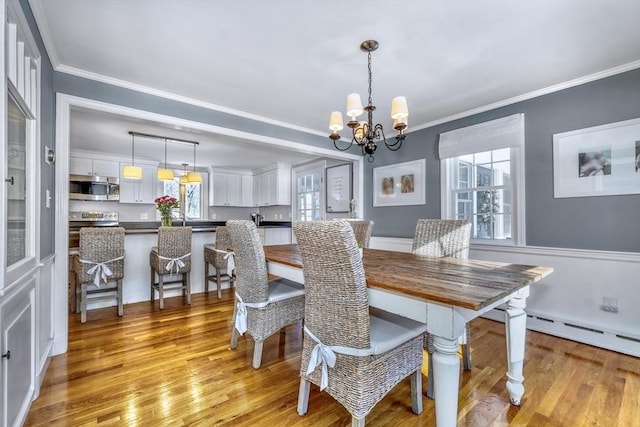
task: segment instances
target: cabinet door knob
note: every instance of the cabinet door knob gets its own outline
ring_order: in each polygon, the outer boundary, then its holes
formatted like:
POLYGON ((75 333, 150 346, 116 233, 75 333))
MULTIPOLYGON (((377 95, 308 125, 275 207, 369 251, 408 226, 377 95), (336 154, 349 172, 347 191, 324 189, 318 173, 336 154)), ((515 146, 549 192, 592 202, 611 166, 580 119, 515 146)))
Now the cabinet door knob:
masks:
POLYGON ((7 351, 6 353, 1 356, 2 359, 6 358, 8 361, 11 357, 10 351, 7 351))

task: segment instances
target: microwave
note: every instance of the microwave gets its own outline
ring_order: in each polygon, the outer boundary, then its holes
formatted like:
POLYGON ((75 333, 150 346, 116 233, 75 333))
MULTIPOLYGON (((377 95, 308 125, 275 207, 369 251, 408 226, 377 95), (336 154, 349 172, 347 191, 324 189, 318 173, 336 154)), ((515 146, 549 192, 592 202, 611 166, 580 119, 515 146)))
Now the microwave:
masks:
POLYGON ((108 177, 84 175, 72 175, 69 176, 69 199, 74 200, 105 201, 118 201, 120 197, 120 193, 119 178, 112 177, 108 177))

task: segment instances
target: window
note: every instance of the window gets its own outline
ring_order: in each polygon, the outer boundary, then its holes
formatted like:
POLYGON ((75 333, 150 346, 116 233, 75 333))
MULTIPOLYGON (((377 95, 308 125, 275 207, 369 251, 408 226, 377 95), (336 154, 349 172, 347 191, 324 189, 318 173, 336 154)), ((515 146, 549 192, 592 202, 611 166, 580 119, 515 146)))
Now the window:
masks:
POLYGON ((524 244, 524 200, 523 115, 516 115, 441 134, 440 140, 440 151, 442 162, 442 218, 469 220, 472 225, 472 239, 483 243, 492 242, 506 244, 524 244))
MULTIPOLYGON (((199 219, 203 217, 202 211, 203 209, 202 196, 201 198, 202 190, 202 185, 194 184, 184 184, 185 192, 185 201, 186 199, 185 209, 186 219, 199 219)), ((178 173, 174 172, 176 175, 173 181, 164 181, 164 194, 174 197, 180 200, 180 186, 178 173)), ((179 218, 179 209, 176 209, 174 213, 174 217, 179 218)), ((206 180, 203 173, 203 182, 206 180)))
POLYGON ((294 206, 295 220, 308 221, 314 221, 323 219, 322 213, 323 207, 323 195, 322 186, 323 182, 322 178, 324 171, 324 162, 318 163, 294 170, 295 193, 294 198, 295 202, 294 206))

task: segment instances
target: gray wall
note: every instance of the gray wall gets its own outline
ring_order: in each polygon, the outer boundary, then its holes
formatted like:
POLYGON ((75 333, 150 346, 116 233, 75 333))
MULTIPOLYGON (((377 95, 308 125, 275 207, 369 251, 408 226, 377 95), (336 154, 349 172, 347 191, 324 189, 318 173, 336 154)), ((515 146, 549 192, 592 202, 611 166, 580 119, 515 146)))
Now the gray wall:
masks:
MULTIPOLYGON (((53 86, 53 70, 29 5, 28 0, 19 0, 41 55, 41 141, 42 147, 47 146, 55 150, 55 100, 53 86)), ((41 214, 40 221, 40 257, 43 258, 55 252, 54 242, 55 200, 51 200, 51 208, 46 208, 46 189, 50 190, 53 196, 55 192, 54 186, 55 180, 54 165, 47 164, 44 158, 42 150, 36 154, 40 164, 41 171, 40 184, 41 191, 40 210, 41 214)))
POLYGON ((553 134, 640 117, 640 68, 628 72, 447 123, 410 133, 401 150, 394 153, 380 146, 374 163, 365 165, 365 216, 375 221, 374 236, 413 237, 417 218, 440 218, 440 173, 437 146, 439 133, 518 113, 525 113, 526 213, 526 245, 533 246, 640 252, 640 195, 605 196, 553 199, 553 174, 552 141, 553 134), (372 208, 372 167, 412 160, 426 158, 426 206, 372 208))
POLYGON ((120 87, 59 72, 54 72, 54 90, 58 92, 108 103, 175 117, 179 118, 252 133, 326 148, 330 145, 330 139, 287 128, 277 126, 212 110, 120 87))

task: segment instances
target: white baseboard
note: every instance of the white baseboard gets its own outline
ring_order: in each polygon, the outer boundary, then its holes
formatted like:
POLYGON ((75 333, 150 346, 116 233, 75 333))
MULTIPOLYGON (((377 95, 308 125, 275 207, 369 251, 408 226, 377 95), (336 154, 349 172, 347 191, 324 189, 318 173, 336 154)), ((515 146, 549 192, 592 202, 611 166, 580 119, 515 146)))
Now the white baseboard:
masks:
MULTIPOLYGON (((640 286, 637 281, 640 276, 640 253, 582 250, 562 248, 528 247, 517 247, 471 244, 470 258, 483 260, 533 265, 542 265, 554 267, 554 273, 538 283, 531 286, 531 294, 527 301, 528 329, 640 357, 640 309, 640 286), (604 297, 615 298, 618 304, 618 313, 601 311, 604 297)), ((370 247, 379 249, 409 252, 412 246, 412 239, 379 237, 372 236, 370 247)), ((504 313, 497 309, 487 313, 484 317, 504 322, 504 313)))

